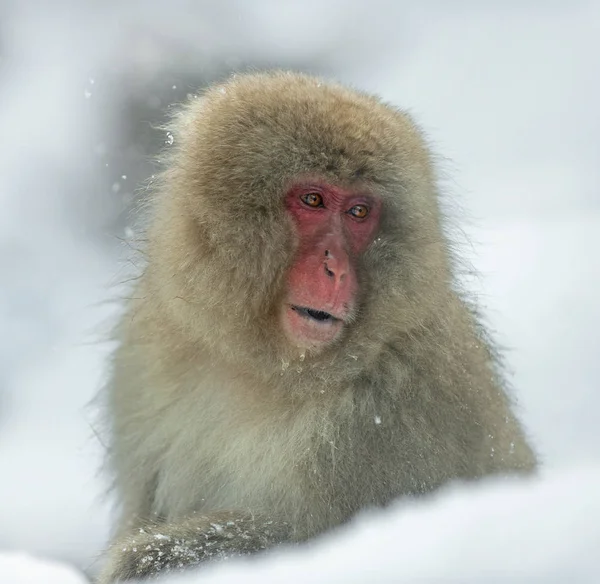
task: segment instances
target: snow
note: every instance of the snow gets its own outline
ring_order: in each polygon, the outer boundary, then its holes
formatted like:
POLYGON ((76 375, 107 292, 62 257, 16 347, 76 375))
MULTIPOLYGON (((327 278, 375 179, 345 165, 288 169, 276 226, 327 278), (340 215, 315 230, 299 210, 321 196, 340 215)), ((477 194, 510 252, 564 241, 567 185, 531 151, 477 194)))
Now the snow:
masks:
MULTIPOLYGON (((179 575, 170 574, 158 580, 167 584, 225 584, 279 582, 325 584, 361 584, 370 580, 382 584, 437 582, 530 584, 536 582, 559 584, 570 582, 595 584, 598 580, 598 546, 600 540, 600 465, 579 465, 548 474, 538 480, 495 482, 467 487, 453 485, 420 504, 399 502, 390 510, 364 513, 353 524, 306 547, 276 551, 267 557, 236 560, 179 575)), ((20 554, 0 554, 0 574, 3 584, 82 584, 87 581, 70 567, 20 554)))
POLYGON ((0 553, 0 573, 2 584, 87 584, 88 580, 72 567, 54 561, 39 559, 24 553, 0 553))
POLYGON ((541 480, 500 484, 493 482, 475 487, 450 487, 438 496, 418 504, 398 503, 392 511, 372 513, 359 518, 352 527, 322 539, 310 549, 282 551, 263 559, 231 562, 215 569, 161 579, 172 584, 219 584, 279 582, 325 584, 356 584, 372 581, 382 584, 437 582, 530 584, 534 582, 557 584, 572 582, 594 584, 598 581, 600 530, 600 465, 576 467, 550 474, 541 480))
MULTIPOLYGON (((109 534, 111 502, 100 474, 103 447, 96 437, 93 397, 101 386, 110 344, 99 342, 115 312, 110 284, 123 278, 114 240, 103 233, 134 179, 111 153, 123 91, 116 79, 139 85, 163 65, 161 49, 188 45, 195 54, 194 67, 210 69, 211 57, 224 54, 233 65, 242 58, 291 64, 313 63, 347 81, 409 108, 424 125, 442 159, 446 189, 461 200, 473 218, 461 225, 475 245, 465 250, 483 278, 469 283, 480 291, 487 319, 506 351, 519 411, 545 463, 542 477, 532 482, 488 483, 475 487, 451 486, 436 497, 413 504, 399 502, 391 511, 366 513, 349 526, 305 549, 279 551, 271 557, 210 568, 202 582, 268 581, 337 582, 595 582, 599 580, 600 518, 600 302, 600 170, 600 116, 596 113, 600 97, 600 6, 596 1, 481 3, 465 0, 451 6, 434 0, 407 5, 382 1, 322 2, 307 2, 295 8, 273 1, 200 3, 193 7, 181 0, 90 4, 61 0, 64 11, 49 5, 7 1, 0 4, 0 249, 0 551, 0 583, 81 582, 69 564, 93 575, 109 534)), ((169 581, 194 582, 201 578, 192 574, 169 581)), ((123 230, 130 239, 134 225, 123 230)))

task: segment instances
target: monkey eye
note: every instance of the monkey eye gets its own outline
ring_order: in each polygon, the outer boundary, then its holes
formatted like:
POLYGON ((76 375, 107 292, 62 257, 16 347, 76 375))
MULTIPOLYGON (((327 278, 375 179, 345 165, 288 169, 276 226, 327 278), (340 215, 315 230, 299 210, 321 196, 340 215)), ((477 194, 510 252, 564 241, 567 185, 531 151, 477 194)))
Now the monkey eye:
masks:
POLYGON ((355 206, 351 208, 348 212, 353 216, 359 219, 363 219, 367 216, 369 212, 369 208, 367 206, 363 205, 355 205, 355 206))
POLYGON ((307 205, 314 208, 323 207, 323 198, 319 193, 313 192, 301 196, 301 200, 307 205))

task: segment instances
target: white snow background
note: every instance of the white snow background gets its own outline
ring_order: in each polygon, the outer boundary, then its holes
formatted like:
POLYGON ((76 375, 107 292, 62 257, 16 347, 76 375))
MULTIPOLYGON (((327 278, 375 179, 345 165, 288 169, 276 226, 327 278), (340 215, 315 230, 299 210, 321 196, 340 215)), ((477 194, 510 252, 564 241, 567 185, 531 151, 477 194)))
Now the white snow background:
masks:
POLYGON ((483 278, 475 282, 496 338, 505 346, 519 411, 545 462, 541 477, 531 482, 486 482, 475 487, 453 485, 416 505, 400 501, 391 511, 366 513, 353 524, 301 550, 283 550, 270 557, 219 566, 202 575, 166 578, 170 582, 462 582, 600 582, 600 137, 600 5, 599 1, 441 2, 328 1, 280 2, 275 0, 206 2, 160 1, 101 2, 0 0, 0 551, 0 584, 75 584, 84 580, 64 562, 93 575, 110 528, 110 506, 99 470, 103 451, 93 432, 94 409, 87 405, 99 388, 109 347, 95 342, 115 308, 104 302, 120 272, 115 246, 102 240, 102 222, 111 212, 99 178, 105 167, 97 137, 116 130, 110 96, 118 91, 106 80, 123 70, 127 77, 165 64, 144 39, 160 38, 162 43, 191 51, 202 65, 212 55, 300 64, 321 59, 336 76, 411 110, 430 135, 448 177, 444 185, 469 213, 463 226, 475 245, 466 251, 483 278), (101 94, 107 107, 97 108, 101 94))

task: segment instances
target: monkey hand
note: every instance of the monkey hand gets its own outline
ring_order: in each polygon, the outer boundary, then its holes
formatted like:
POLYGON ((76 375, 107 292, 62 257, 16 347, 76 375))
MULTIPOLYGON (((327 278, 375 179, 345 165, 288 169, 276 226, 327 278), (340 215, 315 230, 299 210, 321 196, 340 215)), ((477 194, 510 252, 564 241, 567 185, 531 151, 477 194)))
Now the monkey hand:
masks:
POLYGON ((168 572, 178 572, 207 561, 222 560, 263 551, 289 538, 289 528, 286 524, 255 517, 248 514, 229 512, 219 512, 204 516, 193 516, 180 523, 163 523, 147 524, 135 531, 125 535, 115 541, 109 550, 107 562, 97 584, 111 584, 136 579, 153 579, 168 572))

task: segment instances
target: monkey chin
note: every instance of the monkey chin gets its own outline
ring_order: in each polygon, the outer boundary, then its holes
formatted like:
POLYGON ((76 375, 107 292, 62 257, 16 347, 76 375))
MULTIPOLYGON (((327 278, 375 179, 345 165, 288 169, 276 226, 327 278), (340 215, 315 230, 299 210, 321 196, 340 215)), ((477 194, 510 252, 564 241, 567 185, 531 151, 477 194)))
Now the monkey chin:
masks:
POLYGON ((330 344, 338 338, 344 326, 344 321, 328 312, 309 307, 287 304, 283 307, 282 318, 283 329, 289 341, 298 348, 305 349, 317 350, 330 344))

